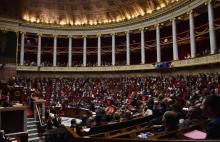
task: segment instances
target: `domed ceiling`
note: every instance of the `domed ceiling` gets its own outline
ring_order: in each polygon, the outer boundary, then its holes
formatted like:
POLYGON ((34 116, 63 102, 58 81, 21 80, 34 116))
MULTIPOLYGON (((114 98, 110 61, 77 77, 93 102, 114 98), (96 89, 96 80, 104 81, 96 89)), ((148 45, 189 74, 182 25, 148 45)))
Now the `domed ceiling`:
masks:
POLYGON ((133 19, 150 14, 156 11, 163 9, 168 6, 177 2, 179 0, 20 0, 18 3, 18 0, 11 0, 17 2, 17 4, 7 0, 3 0, 4 5, 0 6, 2 10, 0 11, 0 15, 2 15, 1 11, 5 13, 7 9, 11 9, 12 12, 8 14, 10 18, 11 17, 15 17, 27 21, 37 23, 52 24, 67 25, 71 26, 80 25, 95 25, 113 23, 120 22, 133 19), (14 8, 11 6, 14 5, 14 8))

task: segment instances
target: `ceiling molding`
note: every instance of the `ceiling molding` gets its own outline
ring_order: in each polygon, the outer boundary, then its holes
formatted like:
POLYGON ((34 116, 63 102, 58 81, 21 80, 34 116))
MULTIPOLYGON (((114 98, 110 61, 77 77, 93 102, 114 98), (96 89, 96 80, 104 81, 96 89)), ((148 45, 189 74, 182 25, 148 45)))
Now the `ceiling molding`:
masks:
POLYGON ((17 31, 36 33, 54 35, 54 34, 61 35, 65 35, 70 36, 79 35, 83 36, 84 35, 90 35, 105 34, 118 33, 128 31, 137 30, 141 28, 149 27, 156 24, 161 23, 168 21, 173 18, 176 17, 180 16, 202 5, 207 1, 205 0, 184 0, 186 1, 182 1, 173 7, 162 12, 156 13, 158 12, 156 12, 146 19, 135 19, 126 23, 119 23, 102 26, 92 26, 88 28, 84 27, 76 27, 56 26, 42 25, 30 23, 27 23, 23 21, 0 18, 0 23, 1 27, 0 28, 3 29, 17 31))

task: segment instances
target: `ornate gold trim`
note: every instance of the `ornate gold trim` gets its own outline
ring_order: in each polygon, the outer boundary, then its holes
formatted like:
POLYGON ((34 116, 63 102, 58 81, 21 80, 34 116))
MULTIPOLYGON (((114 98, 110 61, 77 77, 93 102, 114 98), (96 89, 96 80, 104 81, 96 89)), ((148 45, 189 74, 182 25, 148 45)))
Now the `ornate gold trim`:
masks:
MULTIPOLYGON (((76 26, 66 26, 54 24, 49 24, 35 23, 27 22, 23 20, 19 20, 20 25, 23 26, 30 26, 42 28, 47 28, 64 29, 70 29, 87 30, 102 29, 114 27, 119 27, 127 25, 131 25, 140 23, 144 21, 154 19, 174 10, 177 9, 182 6, 190 3, 191 0, 179 0, 178 2, 160 10, 156 11, 151 14, 147 14, 144 16, 140 16, 140 17, 125 21, 113 23, 98 25, 94 25, 76 26)), ((14 22, 16 21, 15 19, 14 22)))

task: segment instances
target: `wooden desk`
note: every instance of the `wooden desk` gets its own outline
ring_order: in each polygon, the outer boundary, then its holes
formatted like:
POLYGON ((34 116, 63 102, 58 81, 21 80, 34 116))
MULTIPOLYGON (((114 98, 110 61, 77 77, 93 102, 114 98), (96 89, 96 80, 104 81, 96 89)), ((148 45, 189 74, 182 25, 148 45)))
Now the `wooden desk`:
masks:
POLYGON ((25 106, 16 106, 12 107, 1 107, 0 110, 0 128, 1 130, 5 130, 5 134, 15 133, 22 132, 26 132, 27 130, 27 118, 25 112, 25 110, 29 107, 25 106))
POLYGON ((74 108, 63 108, 64 114, 65 117, 69 117, 81 119, 85 116, 89 117, 93 115, 92 114, 91 111, 90 111, 86 109, 80 108, 76 108, 72 107, 74 108))

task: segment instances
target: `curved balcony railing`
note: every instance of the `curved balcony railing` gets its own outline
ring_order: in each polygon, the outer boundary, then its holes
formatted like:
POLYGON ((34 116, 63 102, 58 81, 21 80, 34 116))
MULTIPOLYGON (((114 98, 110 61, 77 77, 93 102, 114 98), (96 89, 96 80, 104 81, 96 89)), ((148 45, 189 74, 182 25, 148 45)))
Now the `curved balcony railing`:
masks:
MULTIPOLYGON (((124 71, 133 71, 150 70, 154 70, 158 69, 158 66, 154 64, 142 64, 140 65, 136 65, 120 66, 94 67, 45 67, 27 66, 17 66, 17 71, 40 72, 105 72, 124 71)), ((205 65, 211 64, 220 63, 220 54, 213 54, 215 55, 210 55, 202 57, 193 58, 182 60, 171 61, 170 68, 188 67, 192 66, 205 65)))
POLYGON ((214 55, 210 55, 202 57, 193 58, 184 60, 180 60, 174 61, 171 63, 171 67, 187 67, 191 66, 204 65, 211 64, 220 63, 220 54, 216 54, 214 55))

